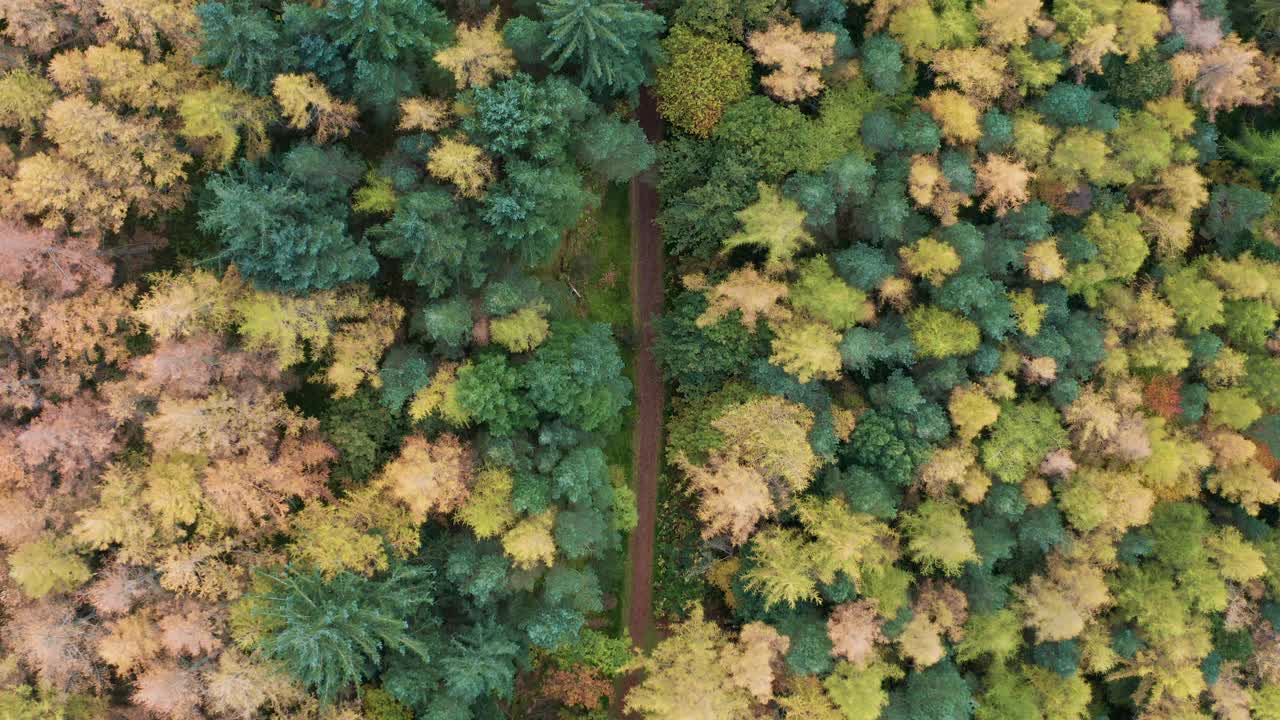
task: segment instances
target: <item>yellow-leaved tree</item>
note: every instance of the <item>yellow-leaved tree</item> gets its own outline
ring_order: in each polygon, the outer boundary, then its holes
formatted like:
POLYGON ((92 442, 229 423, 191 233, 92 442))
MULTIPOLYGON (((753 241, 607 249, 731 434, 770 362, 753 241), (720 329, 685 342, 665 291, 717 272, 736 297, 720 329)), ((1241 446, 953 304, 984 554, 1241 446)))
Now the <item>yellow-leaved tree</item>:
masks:
POLYGON ((711 422, 712 428, 724 438, 719 447, 711 451, 706 463, 694 464, 681 454, 674 459, 688 477, 692 488, 699 494, 698 516, 702 521, 704 538, 723 534, 736 544, 744 543, 761 519, 771 516, 808 485, 819 461, 806 439, 813 422, 813 413, 803 406, 775 396, 767 396, 732 405, 711 422))
POLYGON ((472 465, 470 452, 455 435, 445 433, 431 441, 420 435, 414 435, 405 439, 398 457, 384 467, 378 482, 386 487, 391 494, 405 504, 421 523, 432 511, 448 515, 464 505, 468 496, 472 465))
POLYGON ((436 98, 411 97, 400 101, 400 120, 397 126, 397 130, 408 131, 436 132, 449 125, 452 119, 452 111, 447 101, 436 98))
POLYGON ((735 214, 744 228, 723 241, 722 252, 727 253, 736 248, 745 245, 759 245, 767 250, 766 272, 775 273, 789 269, 794 255, 804 247, 813 243, 813 238, 805 227, 806 213, 795 201, 782 196, 778 189, 762 182, 758 186, 759 200, 735 214))
POLYGON ((351 396, 363 382, 379 388, 378 362, 392 342, 405 314, 402 307, 390 300, 370 297, 365 289, 347 287, 296 296, 258 290, 243 282, 232 268, 221 279, 202 269, 181 275, 161 274, 152 277, 152 291, 140 301, 133 316, 160 339, 180 338, 208 332, 236 331, 241 337, 244 350, 269 352, 280 371, 307 360, 328 360, 327 366, 312 379, 333 385, 335 398, 351 396))
POLYGON ((354 104, 336 100, 315 74, 280 74, 273 80, 272 91, 290 127, 300 130, 314 128, 314 140, 321 144, 347 136, 357 124, 358 110, 354 104))
POLYGON ((434 59, 439 65, 450 72, 459 88, 487 87, 496 79, 508 77, 517 69, 515 54, 504 43, 502 32, 497 29, 498 12, 496 8, 486 16, 482 22, 475 26, 463 25, 458 27, 455 45, 436 52, 434 59))
POLYGON ((687 620, 673 627, 671 632, 647 655, 637 658, 632 667, 644 671, 644 681, 626 695, 626 709, 648 720, 718 720, 748 717, 755 702, 767 702, 774 697, 775 666, 783 653, 787 651, 790 641, 768 625, 757 622, 746 625, 736 642, 713 622, 706 620, 701 606, 695 606, 687 620))
POLYGON ((429 153, 428 170, 433 177, 454 184, 462 196, 477 199, 483 197, 485 186, 493 180, 494 174, 492 163, 481 148, 454 137, 444 137, 429 153))
POLYGON ((225 167, 235 158, 243 144, 246 157, 253 160, 266 153, 270 146, 266 128, 276 117, 268 99, 254 96, 227 83, 217 83, 205 88, 182 94, 178 110, 181 121, 180 135, 199 149, 210 166, 225 167))
POLYGON ((556 547, 552 532, 555 523, 556 511, 551 509, 537 515, 529 516, 518 522, 501 537, 504 550, 518 568, 530 569, 540 565, 550 566, 554 564, 556 547))
POLYGON ((69 227, 72 231, 92 235, 120 230, 131 209, 145 217, 180 206, 187 194, 185 166, 191 157, 178 149, 172 135, 155 119, 138 116, 122 116, 80 95, 54 101, 44 116, 44 136, 54 147, 20 160, 4 204, 11 213, 38 216, 45 228, 69 227))
POLYGON ((753 51, 759 64, 777 68, 761 79, 761 83, 768 93, 779 100, 794 102, 816 95, 822 91, 823 87, 820 71, 834 61, 835 34, 827 32, 809 32, 804 30, 798 20, 793 19, 786 22, 776 21, 763 31, 751 33, 748 38, 748 45, 753 51))
POLYGON ((488 467, 476 474, 470 493, 465 503, 456 512, 456 517, 463 523, 472 529, 477 538, 484 539, 498 536, 514 523, 516 515, 511 503, 514 481, 511 472, 504 468, 488 467))

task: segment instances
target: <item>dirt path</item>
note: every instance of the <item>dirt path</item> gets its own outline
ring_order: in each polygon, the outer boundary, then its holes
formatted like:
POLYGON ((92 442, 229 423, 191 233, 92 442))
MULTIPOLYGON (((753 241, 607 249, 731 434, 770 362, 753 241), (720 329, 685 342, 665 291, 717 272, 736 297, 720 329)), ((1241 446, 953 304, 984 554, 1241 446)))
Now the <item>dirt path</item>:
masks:
MULTIPOLYGON (((662 242, 655 220, 658 206, 655 169, 632 179, 630 186, 630 215, 632 240, 631 281, 633 300, 633 322, 636 329, 635 370, 636 418, 634 432, 634 485, 637 501, 638 523, 630 538, 630 581, 631 591, 628 627, 634 646, 645 649, 653 633, 652 590, 657 484, 661 453, 664 387, 653 349, 655 334, 652 319, 663 311, 662 242)), ((636 117, 651 142, 661 140, 662 124, 653 98, 647 88, 642 91, 636 117)), ((639 679, 633 676, 621 684, 620 699, 639 679)))

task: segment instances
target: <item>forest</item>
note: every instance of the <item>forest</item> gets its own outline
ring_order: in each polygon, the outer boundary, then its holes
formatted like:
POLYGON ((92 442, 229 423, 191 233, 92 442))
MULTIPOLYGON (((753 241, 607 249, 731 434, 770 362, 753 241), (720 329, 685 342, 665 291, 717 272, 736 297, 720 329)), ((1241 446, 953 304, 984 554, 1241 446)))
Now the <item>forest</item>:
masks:
POLYGON ((1280 720, 1280 0, 0 0, 0 720, 1280 720))

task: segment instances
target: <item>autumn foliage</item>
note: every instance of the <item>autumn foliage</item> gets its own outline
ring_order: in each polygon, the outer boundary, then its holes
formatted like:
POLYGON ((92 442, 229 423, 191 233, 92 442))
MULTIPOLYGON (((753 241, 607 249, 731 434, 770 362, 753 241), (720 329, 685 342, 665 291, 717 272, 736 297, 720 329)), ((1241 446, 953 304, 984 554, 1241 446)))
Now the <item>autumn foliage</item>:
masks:
MULTIPOLYGON (((596 568, 618 566, 630 494, 615 500, 616 463, 600 450, 630 398, 612 327, 558 301, 566 282, 537 274, 610 182, 624 181, 654 161, 639 127, 580 86, 577 66, 549 75, 541 57, 553 51, 504 32, 511 16, 420 0, 338 0, 327 4, 92 0, 48 3, 0 2, 6 58, 0 80, 0 467, 0 718, 337 718, 490 717, 519 690, 555 709, 603 709, 626 643, 585 628, 617 590, 596 568), (546 678, 547 692, 528 686, 551 651, 578 655, 546 678)), ((619 52, 616 40, 593 34, 599 74, 635 88, 652 75, 661 18, 637 6, 622 26, 610 15, 595 19, 651 46, 650 53, 619 52)))
POLYGON ((0 0, 0 720, 485 720, 508 717, 595 720, 625 712, 651 720, 1170 720, 1280 719, 1280 115, 1280 8, 1274 0, 519 0, 0 0), (650 384, 649 340, 658 352, 664 390, 663 456, 656 499, 632 468, 631 374, 650 384), (630 229, 659 232, 664 270, 627 277, 630 229), (651 594, 657 633, 630 638, 617 621, 651 594), (665 289, 663 313, 633 318, 632 285, 665 289), (652 569, 652 588, 626 585, 652 569))
POLYGON ((646 718, 766 716, 911 720, 1268 717, 1280 707, 1270 660, 1276 593, 1276 452, 1280 438, 1278 190, 1276 12, 1265 2, 1039 0, 811 2, 721 4, 689 0, 675 8, 666 42, 672 61, 657 72, 658 109, 673 128, 659 152, 659 225, 679 284, 668 299, 659 345, 672 396, 666 429, 671 491, 658 520, 655 601, 673 633, 645 656, 649 676, 631 706, 646 718), (691 673, 701 645, 724 643, 760 623, 782 634, 782 680, 769 700, 737 692, 723 670, 702 669, 701 706, 674 675, 691 673), (769 471, 778 456, 805 470, 803 483, 769 471), (735 434, 737 411, 750 418, 751 435, 735 434), (736 80, 745 66, 754 79, 745 90, 736 80))

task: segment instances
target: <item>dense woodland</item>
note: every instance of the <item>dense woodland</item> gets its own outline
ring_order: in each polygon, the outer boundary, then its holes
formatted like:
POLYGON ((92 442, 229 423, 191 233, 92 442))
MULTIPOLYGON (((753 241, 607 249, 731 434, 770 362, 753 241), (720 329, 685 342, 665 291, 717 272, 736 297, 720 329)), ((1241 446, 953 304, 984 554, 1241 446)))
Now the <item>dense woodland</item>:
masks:
POLYGON ((0 719, 602 720, 626 710, 644 720, 1280 720, 1280 5, 1280 0, 466 0, 0 0, 0 636, 0 719), (630 360, 638 342, 630 305, 626 183, 639 176, 657 184, 668 307, 655 320, 668 397, 658 516, 638 518, 632 476, 630 360), (628 637, 628 536, 640 521, 656 521, 653 638, 628 637), (633 117, 649 101, 665 121, 665 139, 653 145, 633 117))
POLYGON ((1 716, 7 720, 121 718, 315 718, 383 720, 554 717, 558 708, 601 710, 631 646, 611 617, 621 582, 625 534, 636 521, 625 467, 606 456, 610 437, 622 432, 631 389, 606 307, 583 307, 575 292, 602 305, 612 296, 583 287, 561 245, 599 210, 609 188, 653 163, 656 152, 628 116, 629 100, 652 74, 663 20, 631 3, 528 2, 514 18, 482 1, 436 5, 426 0, 336 0, 324 3, 15 0, 2 2, 5 73, 0 80, 1 147, 0 348, 0 537, 5 553, 1 716))

